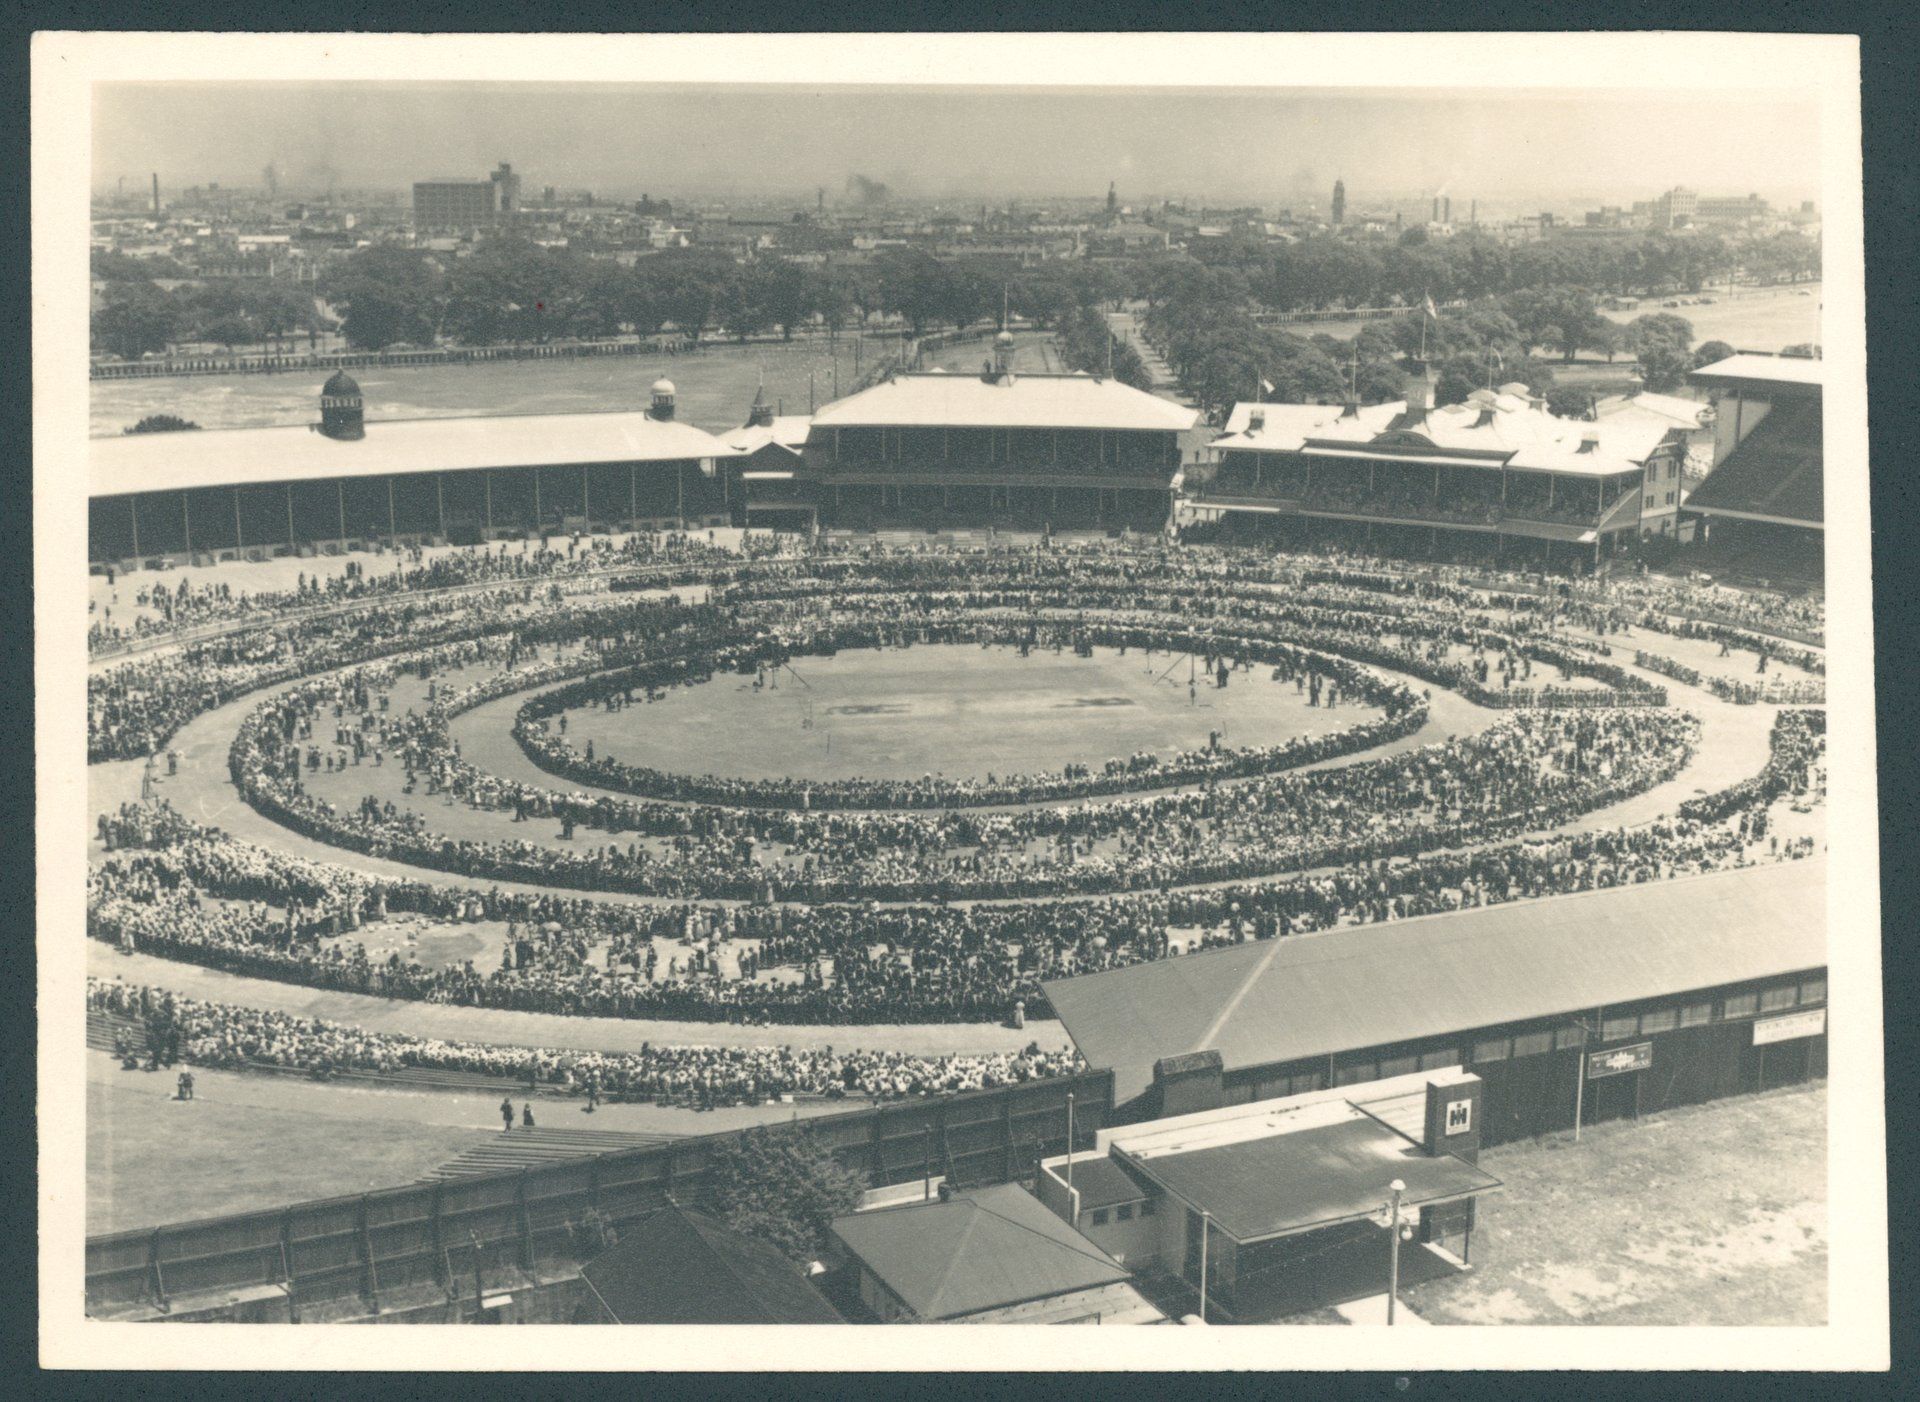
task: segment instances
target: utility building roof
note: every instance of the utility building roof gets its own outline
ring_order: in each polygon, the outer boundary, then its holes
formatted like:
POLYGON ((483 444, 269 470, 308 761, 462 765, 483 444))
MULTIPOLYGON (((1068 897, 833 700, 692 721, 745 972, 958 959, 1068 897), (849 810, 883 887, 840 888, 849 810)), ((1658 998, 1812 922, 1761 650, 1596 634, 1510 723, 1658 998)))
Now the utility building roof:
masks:
POLYGON ((658 420, 641 411, 491 416, 368 421, 362 440, 337 440, 308 425, 149 433, 96 438, 89 441, 89 496, 100 497, 139 492, 381 476, 403 473, 709 459, 731 455, 731 450, 708 432, 679 420, 658 420))
POLYGON ((812 419, 816 429, 860 427, 942 427, 1017 428, 1179 432, 1192 428, 1199 412, 1137 389, 1116 380, 1084 374, 1020 374, 990 381, 974 374, 928 372, 902 374, 820 408, 812 419))
POLYGON ((1094 1288, 1129 1279, 1129 1272, 1019 1186, 1007 1184, 956 1194, 949 1200, 859 1213, 835 1219, 832 1230, 850 1253, 921 1319, 951 1319, 1003 1306, 1094 1288))
POLYGON ((1402 1204, 1408 1211, 1498 1189, 1501 1181, 1452 1154, 1429 1155, 1422 1145, 1348 1104, 1326 1105, 1300 1126, 1195 1145, 1156 1145, 1151 1138, 1115 1145, 1115 1153, 1178 1201, 1211 1217, 1213 1226, 1242 1244, 1368 1218, 1380 1210, 1387 1185, 1397 1179, 1407 1185, 1402 1204))
POLYGON ((1094 1068, 1114 1071, 1116 1101, 1127 1102, 1149 1087, 1155 1060, 1194 1050, 1216 1048, 1228 1070, 1381 1046, 1813 969, 1826 964, 1825 860, 1813 859, 1264 941, 1042 984, 1078 1049, 1094 1068))
MULTIPOLYGON (((1235 404, 1226 421, 1223 436, 1214 440, 1212 447, 1223 450, 1266 451, 1298 451, 1308 438, 1323 436, 1326 430, 1340 422, 1345 411, 1343 405, 1244 403, 1235 404), (1252 423, 1257 416, 1261 422, 1256 429, 1252 423)), ((1355 421, 1369 436, 1381 431, 1407 408, 1404 400, 1358 408, 1355 421)))

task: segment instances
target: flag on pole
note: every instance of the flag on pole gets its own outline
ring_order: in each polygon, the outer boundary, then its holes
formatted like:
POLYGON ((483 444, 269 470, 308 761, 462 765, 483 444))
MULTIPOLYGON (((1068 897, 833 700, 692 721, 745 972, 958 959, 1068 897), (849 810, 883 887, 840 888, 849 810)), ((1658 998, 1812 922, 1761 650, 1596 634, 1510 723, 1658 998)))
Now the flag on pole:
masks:
POLYGON ((1438 318, 1438 310, 1429 292, 1424 298, 1423 309, 1426 316, 1437 322, 1438 318))
POLYGON ((1270 381, 1263 377, 1260 381, 1261 390, 1265 393, 1273 393, 1275 390, 1275 385, 1270 381))

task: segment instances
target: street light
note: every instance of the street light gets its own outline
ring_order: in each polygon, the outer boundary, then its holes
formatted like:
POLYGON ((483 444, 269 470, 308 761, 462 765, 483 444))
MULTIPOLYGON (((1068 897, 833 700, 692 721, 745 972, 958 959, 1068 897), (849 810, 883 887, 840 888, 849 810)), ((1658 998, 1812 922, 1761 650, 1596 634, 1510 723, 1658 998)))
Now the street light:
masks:
POLYGON ((1206 1322, 1209 1232, 1210 1222, 1210 1212, 1203 1211, 1201 1217, 1201 1239, 1199 1297, 1199 1316, 1202 1323, 1206 1322))
POLYGON ((1390 1200, 1389 1204, 1390 1220, 1390 1280, 1387 1325, 1394 1325, 1396 1316, 1399 1269, 1399 1252, 1402 1198, 1406 1187, 1402 1180, 1396 1179, 1389 1184, 1390 1200))

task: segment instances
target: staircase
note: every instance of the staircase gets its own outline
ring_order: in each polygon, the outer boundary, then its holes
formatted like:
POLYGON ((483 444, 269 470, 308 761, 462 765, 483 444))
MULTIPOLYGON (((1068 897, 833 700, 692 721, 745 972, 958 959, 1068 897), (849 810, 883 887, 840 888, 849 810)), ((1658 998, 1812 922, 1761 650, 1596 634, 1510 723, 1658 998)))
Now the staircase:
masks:
POLYGON ((655 1146, 678 1137, 672 1134, 612 1131, 538 1126, 530 1129, 518 1127, 474 1145, 449 1162, 438 1167, 424 1181, 441 1181, 515 1171, 610 1153, 655 1146))

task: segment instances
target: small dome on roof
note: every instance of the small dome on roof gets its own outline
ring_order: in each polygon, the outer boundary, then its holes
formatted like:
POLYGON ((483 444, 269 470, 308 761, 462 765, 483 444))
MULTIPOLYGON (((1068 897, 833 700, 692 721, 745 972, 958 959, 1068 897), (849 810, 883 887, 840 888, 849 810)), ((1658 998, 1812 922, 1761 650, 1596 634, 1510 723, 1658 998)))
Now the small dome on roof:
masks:
POLYGON ((1003 330, 996 336, 996 343, 1002 345, 1012 345, 1015 340, 1011 332, 1007 330, 1003 330))
POLYGON ((362 393, 356 381, 343 370, 338 370, 327 380, 322 390, 323 395, 333 397, 357 396, 362 393))
POLYGON ((652 392, 656 395, 674 395, 676 391, 674 384, 664 377, 655 381, 652 387, 652 392))

